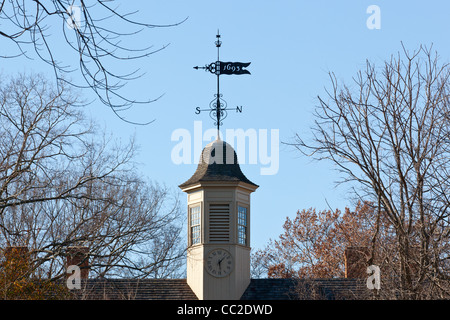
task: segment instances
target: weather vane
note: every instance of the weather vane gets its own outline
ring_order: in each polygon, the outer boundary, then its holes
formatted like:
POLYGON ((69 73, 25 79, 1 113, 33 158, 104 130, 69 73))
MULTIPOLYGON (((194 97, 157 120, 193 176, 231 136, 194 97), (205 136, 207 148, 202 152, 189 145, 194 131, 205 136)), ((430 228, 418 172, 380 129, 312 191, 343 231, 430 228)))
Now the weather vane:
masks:
MULTIPOLYGON (((195 66, 194 69, 203 69, 217 76, 217 92, 214 96, 214 98, 209 105, 209 109, 202 109, 199 107, 196 108, 196 114, 199 114, 203 111, 209 111, 210 117, 215 121, 214 124, 217 128, 219 138, 219 130, 223 120, 227 117, 227 111, 230 110, 227 106, 226 101, 222 98, 222 94, 220 92, 220 75, 234 75, 251 74, 246 68, 250 65, 250 62, 246 63, 238 62, 224 62, 220 61, 220 48, 222 43, 220 39, 221 37, 219 31, 216 36, 217 40, 215 42, 217 49, 217 61, 206 65, 203 67, 195 66)), ((242 106, 236 106, 236 112, 242 112, 242 106)))

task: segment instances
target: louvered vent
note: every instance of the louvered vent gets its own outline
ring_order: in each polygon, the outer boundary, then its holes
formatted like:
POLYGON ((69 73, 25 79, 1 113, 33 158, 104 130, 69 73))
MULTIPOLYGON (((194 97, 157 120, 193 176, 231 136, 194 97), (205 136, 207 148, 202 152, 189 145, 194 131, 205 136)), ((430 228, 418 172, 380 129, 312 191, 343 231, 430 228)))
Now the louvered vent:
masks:
POLYGON ((209 241, 212 243, 217 242, 229 242, 230 234, 230 209, 229 204, 209 204, 209 241))

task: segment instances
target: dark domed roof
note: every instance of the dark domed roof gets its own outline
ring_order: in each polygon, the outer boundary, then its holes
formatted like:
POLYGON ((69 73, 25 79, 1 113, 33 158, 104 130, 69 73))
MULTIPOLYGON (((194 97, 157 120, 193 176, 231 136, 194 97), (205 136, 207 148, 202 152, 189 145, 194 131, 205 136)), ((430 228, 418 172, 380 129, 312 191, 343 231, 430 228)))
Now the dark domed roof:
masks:
POLYGON ((242 172, 240 168, 235 150, 227 143, 219 139, 210 143, 203 149, 197 169, 191 178, 179 186, 181 188, 204 181, 240 181, 258 187, 258 186, 249 180, 242 172))

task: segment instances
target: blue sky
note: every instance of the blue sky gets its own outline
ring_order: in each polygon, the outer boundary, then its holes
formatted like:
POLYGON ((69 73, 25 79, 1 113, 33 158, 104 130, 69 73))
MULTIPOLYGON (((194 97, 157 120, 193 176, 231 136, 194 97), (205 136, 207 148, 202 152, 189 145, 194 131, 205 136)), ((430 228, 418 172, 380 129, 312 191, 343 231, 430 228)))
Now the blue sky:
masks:
MULTIPOLYGON (((187 19, 183 24, 169 28, 154 28, 129 39, 131 45, 153 45, 157 48, 170 43, 167 48, 143 60, 114 65, 115 70, 124 71, 138 67, 147 74, 128 85, 123 91, 128 97, 155 98, 164 94, 158 101, 146 106, 137 106, 123 114, 130 121, 156 120, 149 126, 135 126, 123 122, 98 101, 90 105, 87 110, 101 125, 123 139, 135 134, 140 150, 138 158, 143 174, 181 194, 180 198, 185 204, 186 198, 177 187, 195 172, 196 165, 175 165, 171 159, 171 152, 176 143, 170 139, 173 131, 182 128, 193 131, 194 121, 202 120, 204 129, 213 124, 207 114, 195 115, 195 107, 207 107, 215 92, 215 76, 191 67, 216 61, 215 36, 219 28, 222 36, 221 61, 250 62, 251 76, 221 76, 221 91, 230 106, 243 105, 243 113, 239 114, 232 112, 224 122, 224 128, 261 129, 279 129, 280 141, 291 142, 295 133, 308 135, 314 119, 312 113, 317 103, 317 94, 322 96, 329 85, 328 71, 334 72, 339 79, 348 82, 368 59, 380 65, 383 61, 401 50, 401 41, 408 50, 418 49, 419 44, 432 45, 439 53, 443 62, 448 60, 450 52, 449 31, 450 3, 446 1, 389 1, 341 0, 305 1, 299 0, 261 1, 205 1, 168 0, 162 1, 129 1, 119 0, 123 11, 140 10, 135 18, 156 24, 171 24, 187 19), (367 29, 366 22, 370 15, 365 10, 371 5, 377 5, 381 10, 381 30, 367 29)), ((248 178, 261 187, 252 195, 251 239, 253 248, 261 248, 272 238, 276 238, 282 231, 282 225, 287 216, 294 217, 297 210, 312 207, 319 209, 340 208, 350 205, 347 187, 334 188, 334 182, 338 177, 331 164, 313 162, 288 145, 280 145, 280 161, 278 174, 272 175, 260 175, 261 164, 242 164, 241 168, 248 178)), ((51 72, 46 66, 36 61, 16 60, 0 61, 4 73, 27 70, 51 72)), ((6 48, 10 43, 0 40, 0 47, 6 48)), ((63 53, 65 49, 62 42, 56 44, 63 53)), ((91 97, 92 93, 85 91, 86 97, 91 97)), ((68 61, 77 67, 76 60, 68 61)), ((71 77, 78 79, 75 72, 71 77)))

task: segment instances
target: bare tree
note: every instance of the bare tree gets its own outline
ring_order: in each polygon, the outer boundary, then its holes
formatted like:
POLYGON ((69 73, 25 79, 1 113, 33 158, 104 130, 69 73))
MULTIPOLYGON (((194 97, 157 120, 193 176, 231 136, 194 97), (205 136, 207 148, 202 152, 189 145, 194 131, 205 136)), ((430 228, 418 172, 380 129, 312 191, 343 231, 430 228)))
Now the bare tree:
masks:
MULTIPOLYGON (((302 152, 318 160, 330 160, 344 178, 337 183, 345 183, 354 187, 355 194, 362 199, 369 199, 378 205, 378 215, 384 215, 396 235, 395 254, 391 253, 390 264, 398 280, 399 295, 403 298, 441 297, 448 294, 450 221, 449 200, 449 165, 450 157, 449 130, 450 126, 449 83, 450 70, 448 63, 441 64, 437 54, 421 46, 417 51, 409 52, 405 49, 378 68, 372 62, 367 62, 365 70, 359 72, 351 85, 339 84, 334 74, 330 74, 332 89, 327 91, 328 99, 318 98, 319 102, 315 115, 316 119, 311 140, 297 135, 294 145, 302 152), (431 287, 435 292, 424 291, 431 287)), ((375 231, 372 242, 378 237, 375 231)))
POLYGON ((136 148, 132 140, 125 147, 96 133, 95 126, 84 118, 82 108, 74 106, 76 98, 62 83, 59 91, 54 91, 44 77, 38 75, 22 76, 0 84, 0 247, 23 246, 28 248, 30 256, 30 269, 27 273, 42 278, 57 279, 65 276, 65 258, 69 247, 79 246, 88 247, 87 255, 92 277, 173 277, 179 274, 185 252, 185 243, 180 239, 183 222, 177 198, 172 197, 168 189, 143 179, 133 163, 133 157, 136 148))
POLYGON ((3 80, 0 89, 0 213, 2 216, 6 208, 32 203, 59 199, 80 198, 89 198, 84 187, 96 180, 102 179, 119 170, 127 170, 126 164, 131 160, 134 152, 133 145, 106 150, 107 140, 101 141, 95 138, 94 126, 85 119, 80 108, 73 107, 77 99, 62 83, 59 91, 55 91, 45 78, 39 75, 22 75, 7 82, 3 80))
MULTIPOLYGON (((137 69, 124 73, 118 73, 117 63, 144 58, 165 48, 167 44, 157 49, 151 46, 133 47, 125 40, 141 35, 144 30, 174 26, 182 22, 168 25, 159 25, 137 21, 132 17, 138 12, 126 12, 119 10, 119 6, 115 1, 85 0, 59 0, 43 1, 35 0, 31 1, 3 0, 0 4, 0 38, 4 39, 0 58, 15 58, 22 56, 32 59, 37 58, 50 65, 58 82, 65 81, 77 87, 91 88, 100 101, 111 108, 115 114, 123 120, 129 122, 119 113, 138 103, 146 103, 156 100, 137 101, 123 95, 122 90, 126 83, 142 76, 141 71, 137 69), (65 40, 66 47, 74 51, 74 58, 78 60, 77 64, 73 64, 73 59, 64 53, 58 52, 57 46, 61 44, 61 39, 65 40), (67 79, 67 75, 75 70, 80 73, 84 80, 84 84, 67 79), (9 52, 6 45, 9 41, 12 45, 13 51, 9 52)), ((143 43, 142 39, 133 43, 143 43)))

